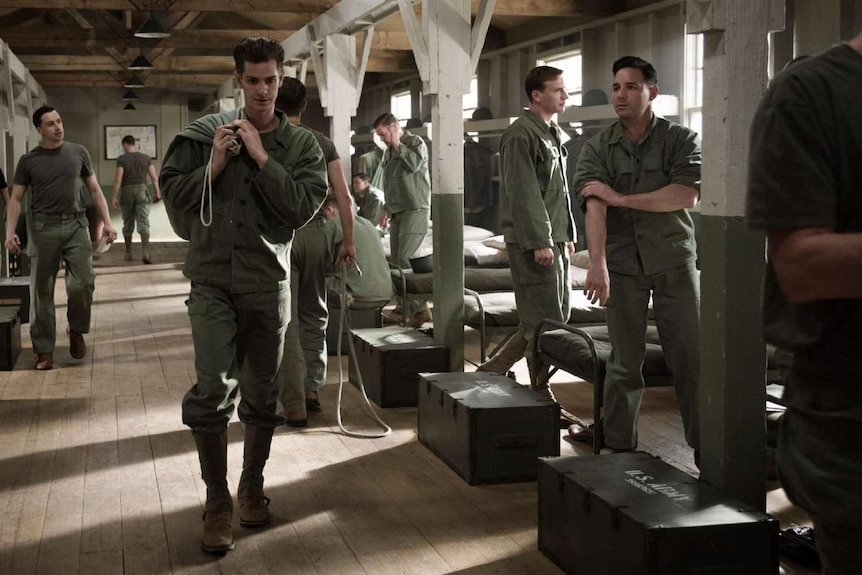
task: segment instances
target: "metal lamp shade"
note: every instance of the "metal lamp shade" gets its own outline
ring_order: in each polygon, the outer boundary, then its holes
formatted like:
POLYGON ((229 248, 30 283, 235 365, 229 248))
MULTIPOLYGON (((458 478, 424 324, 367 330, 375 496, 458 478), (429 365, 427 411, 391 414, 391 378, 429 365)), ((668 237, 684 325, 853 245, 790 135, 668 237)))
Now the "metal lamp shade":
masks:
POLYGON ((146 86, 141 79, 135 75, 129 78, 123 85, 123 87, 128 88, 142 88, 146 86))
POLYGON ((153 18, 148 18, 145 22, 134 34, 134 36, 139 38, 158 39, 169 37, 170 33, 156 20, 153 18))
POLYGON ((138 57, 135 58, 128 68, 131 70, 146 70, 154 68, 153 64, 141 53, 138 57))

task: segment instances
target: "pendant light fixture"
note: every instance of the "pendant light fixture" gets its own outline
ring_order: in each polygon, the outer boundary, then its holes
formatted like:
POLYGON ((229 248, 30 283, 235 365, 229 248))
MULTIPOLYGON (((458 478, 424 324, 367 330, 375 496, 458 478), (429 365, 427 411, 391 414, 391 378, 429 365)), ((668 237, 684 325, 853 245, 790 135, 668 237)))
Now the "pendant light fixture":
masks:
POLYGON ((134 33, 134 37, 152 39, 162 39, 170 36, 170 33, 154 18, 153 9, 153 4, 156 0, 151 0, 150 12, 150 16, 138 30, 134 33))
POLYGON ((124 110, 136 110, 136 108, 132 102, 130 101, 124 106, 124 110))
POLYGON ((122 98, 124 100, 134 100, 138 99, 138 96, 133 90, 129 89, 124 94, 122 98))
POLYGON ((128 88, 141 88, 145 87, 144 82, 136 75, 132 75, 123 85, 123 87, 128 88))
POLYGON ((141 51, 139 54, 128 67, 129 70, 147 70, 154 69, 153 64, 145 57, 141 51))

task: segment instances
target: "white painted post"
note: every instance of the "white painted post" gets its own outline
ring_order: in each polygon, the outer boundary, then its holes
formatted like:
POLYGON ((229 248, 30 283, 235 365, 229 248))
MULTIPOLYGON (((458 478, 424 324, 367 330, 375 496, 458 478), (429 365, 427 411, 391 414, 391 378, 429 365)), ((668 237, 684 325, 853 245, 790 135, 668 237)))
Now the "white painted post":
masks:
POLYGON ((702 226, 699 239, 701 278, 701 379, 700 383, 701 477, 754 506, 765 508, 765 364, 761 328, 760 296, 765 258, 763 235, 748 231, 743 220, 751 120, 767 84, 767 34, 784 26, 784 0, 753 2, 746 0, 687 0, 688 33, 703 33, 705 50, 702 151, 703 155, 701 199, 702 226))
POLYGON ((432 194, 434 269, 434 314, 435 336, 447 342, 450 347, 450 363, 453 371, 462 371, 464 362, 464 332, 463 303, 464 274, 463 267, 463 209, 464 175, 462 98, 468 89, 471 76, 471 18, 469 0, 423 0, 423 22, 429 58, 428 76, 424 84, 424 92, 431 95, 432 137, 432 194))
POLYGON ((344 34, 333 34, 325 38, 325 63, 329 97, 324 111, 326 115, 331 117, 330 136, 342 161, 342 166, 347 183, 351 180, 350 167, 350 121, 356 110, 356 86, 355 37, 344 34))

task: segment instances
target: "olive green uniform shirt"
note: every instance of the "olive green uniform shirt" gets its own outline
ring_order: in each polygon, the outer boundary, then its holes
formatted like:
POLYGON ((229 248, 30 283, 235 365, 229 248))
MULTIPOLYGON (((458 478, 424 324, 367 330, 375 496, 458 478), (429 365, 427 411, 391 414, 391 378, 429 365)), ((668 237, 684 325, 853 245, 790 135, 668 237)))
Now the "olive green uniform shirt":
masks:
POLYGON ((406 211, 430 208, 431 188, 428 164, 428 152, 427 147, 422 138, 405 131, 400 140, 400 146, 397 151, 391 148, 387 149, 384 153, 380 168, 383 174, 382 185, 386 195, 385 210, 391 215, 406 211))
MULTIPOLYGON (((651 192, 671 184, 679 184, 700 189, 701 153, 696 133, 689 129, 653 115, 651 126, 639 143, 632 143, 619 120, 589 140, 582 149, 572 189, 578 192, 581 206, 585 211, 586 201, 579 193, 589 181, 599 181, 608 185, 618 193, 627 195, 651 192)), ((606 258, 609 271, 629 275, 639 274, 639 259, 645 274, 652 275, 696 260, 696 245, 693 222, 687 210, 682 209, 671 212, 656 212, 609 206, 607 210, 606 258)))
MULTIPOLYGON (((392 278, 379 233, 371 223, 363 219, 355 220, 354 237, 357 263, 361 272, 361 276, 355 267, 350 266, 347 273, 346 288, 356 301, 374 301, 389 300, 393 294, 392 278)), ((342 226, 339 217, 326 220, 325 231, 330 249, 329 258, 330 271, 333 275, 328 280, 329 290, 340 291, 340 270, 333 267, 343 239, 342 226)))
POLYGON ((380 214, 384 206, 384 196, 382 191, 372 185, 367 191, 366 196, 360 197, 354 193, 353 197, 357 207, 359 216, 369 221, 375 226, 379 221, 380 214))
POLYGON ((557 244, 575 240, 575 231, 568 198, 565 169, 565 152, 560 143, 558 125, 550 125, 530 111, 527 111, 504 132, 500 143, 501 165, 501 222, 504 239, 507 244, 517 244, 525 251, 551 247, 557 244))
MULTIPOLYGON (((189 125, 175 138, 166 155, 160 176, 167 209, 185 218, 190 217, 190 244, 183 273, 193 281, 220 288, 233 293, 279 290, 288 286, 290 266, 289 251, 294 232, 313 217, 324 200, 327 190, 326 165, 319 145, 311 131, 290 124, 286 116, 277 111, 281 122, 275 130, 261 135, 263 145, 270 157, 261 170, 245 151, 230 160, 224 170, 212 183, 212 223, 206 227, 200 217, 205 167, 212 147, 212 137, 217 127, 235 119, 235 112, 208 115, 189 125)), ((204 221, 209 214, 209 199, 203 211, 204 221)))

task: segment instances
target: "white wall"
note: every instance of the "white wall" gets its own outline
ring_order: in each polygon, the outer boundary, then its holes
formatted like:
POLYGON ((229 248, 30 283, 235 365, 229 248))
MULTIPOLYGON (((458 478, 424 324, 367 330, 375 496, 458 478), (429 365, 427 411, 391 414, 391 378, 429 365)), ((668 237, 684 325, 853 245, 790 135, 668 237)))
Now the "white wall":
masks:
MULTIPOLYGON (((125 89, 91 89, 72 87, 46 88, 48 104, 57 108, 64 122, 66 140, 83 145, 89 150, 97 178, 110 204, 116 161, 105 159, 105 125, 156 125, 157 158, 152 161, 158 171, 168 146, 175 136, 190 120, 187 97, 181 94, 148 93, 146 88, 134 90, 142 98, 134 102, 137 110, 129 111, 123 109, 126 103, 121 98, 125 89)), ((162 203, 152 206, 150 217, 152 240, 178 240, 171 229, 162 203)), ((114 224, 119 231, 121 224, 118 212, 112 209, 114 224)))

